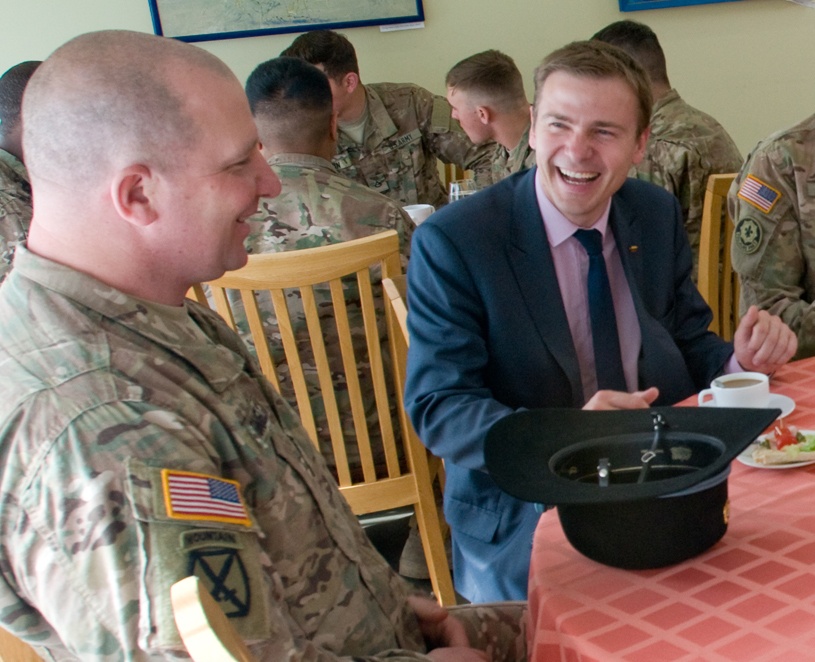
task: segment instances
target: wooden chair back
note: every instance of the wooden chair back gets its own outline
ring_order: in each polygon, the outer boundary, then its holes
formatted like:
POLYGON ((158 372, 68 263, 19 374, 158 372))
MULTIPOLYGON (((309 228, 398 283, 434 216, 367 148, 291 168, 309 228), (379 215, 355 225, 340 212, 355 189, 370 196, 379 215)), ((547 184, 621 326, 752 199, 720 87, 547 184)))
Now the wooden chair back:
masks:
POLYGON ((0 662, 42 662, 42 658, 37 654, 33 648, 26 643, 3 628, 0 628, 0 662))
POLYGON ((739 319, 739 283, 737 274, 733 271, 731 257, 731 243, 734 226, 727 209, 727 195, 736 173, 710 175, 708 181, 703 206, 698 268, 698 289, 713 312, 713 320, 709 328, 725 340, 732 341, 739 319))
MULTIPOLYGON (((406 276, 402 274, 391 278, 383 278, 382 283, 392 315, 399 329, 399 333, 394 335, 395 342, 394 357, 394 368, 399 383, 398 398, 402 406, 400 414, 404 412, 404 383, 406 376, 407 352, 409 348, 409 336, 407 324, 407 287, 406 276)), ((445 481, 445 474, 442 460, 431 453, 421 443, 405 413, 405 420, 404 425, 409 428, 412 435, 424 450, 430 471, 431 482, 438 481, 439 489, 443 492, 445 481)), ((442 517, 440 521, 446 536, 448 528, 442 517)))
POLYGON ((171 602, 175 621, 183 642, 193 662, 255 662, 255 658, 246 646, 240 636, 216 602, 195 576, 190 576, 173 584, 171 588, 171 602))
MULTIPOLYGON (((415 510, 434 593, 441 604, 456 604, 452 580, 443 547, 443 532, 433 496, 426 452, 409 425, 400 397, 403 375, 386 368, 386 360, 398 355, 399 322, 385 304, 379 277, 391 278, 402 274, 397 232, 391 230, 361 239, 314 248, 250 256, 248 265, 207 284, 216 308, 232 328, 236 327, 229 290, 238 290, 262 371, 279 393, 282 387, 257 298, 270 295, 277 326, 272 332, 279 333, 298 410, 304 426, 315 445, 320 448, 315 414, 305 376, 304 363, 287 303, 287 296, 299 291, 307 326, 311 353, 305 360, 313 363, 319 378, 319 394, 330 434, 330 450, 320 449, 329 454, 342 493, 357 516, 413 505, 415 510), (370 375, 364 375, 372 382, 379 429, 371 430, 360 383, 353 333, 364 334, 370 375), (330 305, 335 326, 331 335, 339 343, 343 373, 338 380, 336 362, 330 366, 323 322, 330 305), (353 434, 345 434, 335 386, 339 382, 347 392, 353 421, 353 434), (350 323, 360 315, 349 316, 346 295, 350 278, 355 286, 355 300, 361 309, 361 327, 354 329, 350 323), (386 467, 376 466, 371 440, 372 433, 380 441, 386 467), (387 331, 387 355, 383 355, 381 340, 382 321, 387 331), (361 468, 350 465, 348 457, 358 458, 361 468), (391 410, 397 413, 396 435, 391 410), (330 290, 330 302, 325 300, 325 291, 330 290)), ((204 288, 194 289, 192 295, 203 303, 204 288)))

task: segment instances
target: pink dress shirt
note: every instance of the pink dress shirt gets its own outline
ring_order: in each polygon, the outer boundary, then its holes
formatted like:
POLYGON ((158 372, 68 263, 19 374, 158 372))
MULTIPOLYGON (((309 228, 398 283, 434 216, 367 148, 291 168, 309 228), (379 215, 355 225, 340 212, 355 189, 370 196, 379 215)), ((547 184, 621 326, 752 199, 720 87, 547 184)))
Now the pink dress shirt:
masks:
MULTIPOLYGON (((587 280, 589 259, 586 251, 573 235, 575 231, 581 228, 570 221, 550 202, 536 177, 535 184, 537 199, 551 251, 560 291, 577 356, 585 401, 589 399, 598 391, 588 303, 587 280)), ((589 228, 599 230, 603 237, 603 252, 613 299, 624 372, 628 392, 638 390, 638 360, 641 344, 641 330, 628 283, 613 234, 608 227, 610 200, 601 217, 589 228)), ((723 372, 728 373, 744 370, 732 355, 723 372)))

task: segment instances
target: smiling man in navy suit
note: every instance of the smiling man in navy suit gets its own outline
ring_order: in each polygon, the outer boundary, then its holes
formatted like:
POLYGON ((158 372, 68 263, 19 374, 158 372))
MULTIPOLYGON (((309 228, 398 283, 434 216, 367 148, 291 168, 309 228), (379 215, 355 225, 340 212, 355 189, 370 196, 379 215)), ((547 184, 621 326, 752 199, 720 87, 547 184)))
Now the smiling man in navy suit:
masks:
POLYGON ((502 493, 485 471, 483 452, 485 434, 496 421, 518 409, 547 407, 632 408, 674 403, 705 387, 717 374, 741 370, 774 371, 795 353, 796 337, 778 318, 752 308, 743 318, 732 345, 707 331, 712 314, 691 281, 692 259, 678 200, 654 185, 627 178, 628 169, 643 157, 652 102, 647 75, 626 53, 603 42, 575 42, 549 55, 537 70, 530 139, 538 166, 440 210, 414 233, 408 280, 410 347, 405 401, 422 442, 446 461, 445 515, 452 529, 455 587, 472 602, 525 598, 532 537, 538 516, 533 506, 502 493))

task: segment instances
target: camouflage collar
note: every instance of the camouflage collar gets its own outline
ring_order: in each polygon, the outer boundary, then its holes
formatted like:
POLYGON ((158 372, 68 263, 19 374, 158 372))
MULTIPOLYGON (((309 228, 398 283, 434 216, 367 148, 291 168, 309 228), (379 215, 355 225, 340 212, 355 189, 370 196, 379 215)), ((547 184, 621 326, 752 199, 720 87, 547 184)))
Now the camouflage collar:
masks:
POLYGON ((656 115, 657 111, 661 109, 665 106, 678 100, 680 100, 680 96, 676 90, 672 88, 662 97, 653 104, 652 113, 652 119, 654 115, 656 115))
MULTIPOLYGON (((244 359, 223 346, 216 343, 204 332, 186 306, 171 306, 135 298, 97 280, 88 275, 34 254, 21 245, 17 249, 12 275, 29 279, 46 289, 59 294, 146 339, 149 344, 157 344, 191 364, 218 393, 227 387, 244 368, 244 359)), ((106 329, 101 327, 91 331, 98 332, 102 343, 106 329)))
POLYGON ((373 85, 365 85, 367 108, 370 120, 366 128, 366 144, 368 140, 368 134, 374 129, 377 133, 380 141, 396 134, 398 129, 391 118, 386 107, 379 94, 373 85))
POLYGON ((337 173, 336 169, 332 163, 319 156, 309 154, 291 153, 279 153, 271 156, 267 159, 268 166, 283 165, 290 165, 328 170, 332 173, 337 173))
POLYGON ((0 149, 0 164, 9 168, 22 180, 29 183, 29 177, 26 169, 22 162, 16 157, 7 151, 0 149))

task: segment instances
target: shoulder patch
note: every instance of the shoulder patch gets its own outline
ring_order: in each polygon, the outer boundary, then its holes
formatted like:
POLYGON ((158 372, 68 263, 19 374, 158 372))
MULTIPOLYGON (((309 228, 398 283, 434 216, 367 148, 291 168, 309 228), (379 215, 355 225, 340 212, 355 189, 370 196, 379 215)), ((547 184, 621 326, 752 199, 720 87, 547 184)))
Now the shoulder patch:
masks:
POLYGON ((167 514, 170 519, 209 521, 244 525, 248 527, 252 524, 242 497, 239 482, 202 474, 176 470, 162 469, 161 476, 167 514))
POLYGON ((762 235, 762 228, 758 222, 750 218, 744 218, 737 225, 734 232, 737 244, 747 255, 751 254, 756 252, 761 245, 762 235))
POLYGON ((738 192, 738 197, 765 213, 769 213, 780 199, 781 195, 780 191, 770 186, 766 183, 752 175, 748 175, 741 185, 738 192))

